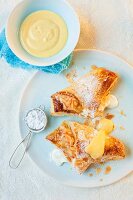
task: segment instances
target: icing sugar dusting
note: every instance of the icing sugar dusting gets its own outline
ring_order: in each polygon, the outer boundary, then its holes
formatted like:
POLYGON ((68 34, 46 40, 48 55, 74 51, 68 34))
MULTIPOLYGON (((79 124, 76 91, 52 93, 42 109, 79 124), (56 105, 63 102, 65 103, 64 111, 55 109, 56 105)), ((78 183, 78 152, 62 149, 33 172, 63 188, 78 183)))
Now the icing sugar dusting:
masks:
POLYGON ((84 117, 88 117, 88 116, 90 112, 89 109, 83 109, 82 113, 80 114, 83 115, 84 117))
POLYGON ((78 155, 78 158, 85 158, 87 155, 85 151, 85 147, 88 145, 88 141, 83 141, 85 142, 81 142, 80 145, 80 151, 78 155))
POLYGON ((97 87, 99 82, 97 78, 95 78, 97 77, 92 75, 90 76, 89 76, 86 78, 79 80, 78 81, 76 84, 75 89, 76 91, 81 97, 84 101, 87 106, 90 105, 94 97, 95 93, 94 93, 97 87))
MULTIPOLYGON (((95 75, 88 75, 90 76, 83 78, 85 79, 78 80, 75 85, 75 90, 82 99, 83 103, 84 101, 85 106, 90 107, 92 105, 93 101, 95 98, 95 93, 97 86, 98 88, 99 82, 95 75)), ((93 118, 94 114, 94 110, 93 109, 91 110, 87 109, 89 110, 84 110, 82 114, 83 114, 83 117, 85 114, 85 118, 87 114, 90 114, 93 118)))

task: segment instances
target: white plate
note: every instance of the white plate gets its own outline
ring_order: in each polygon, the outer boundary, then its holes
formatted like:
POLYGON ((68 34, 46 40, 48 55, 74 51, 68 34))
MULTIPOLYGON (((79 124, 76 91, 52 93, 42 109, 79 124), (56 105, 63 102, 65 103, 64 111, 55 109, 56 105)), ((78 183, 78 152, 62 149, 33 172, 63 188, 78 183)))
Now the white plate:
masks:
POLYGON ((50 106, 50 96, 57 91, 69 85, 65 79, 63 74, 57 75, 50 74, 37 72, 34 77, 30 81, 26 87, 22 96, 19 111, 19 119, 20 133, 23 138, 27 132, 27 129, 24 123, 23 119, 27 111, 40 105, 44 103, 46 107, 46 111, 48 118, 48 123, 47 127, 45 131, 39 134, 35 135, 32 139, 32 143, 28 153, 32 160, 47 174, 64 184, 79 187, 91 187, 104 186, 115 182, 119 180, 125 176, 133 170, 133 133, 132 128, 133 104, 133 68, 123 60, 117 57, 107 53, 95 50, 86 50, 82 51, 75 51, 73 59, 73 63, 79 75, 84 74, 90 70, 90 66, 93 65, 102 66, 107 68, 116 72, 120 75, 120 80, 117 87, 113 92, 117 97, 119 101, 119 107, 113 110, 107 111, 115 114, 114 122, 116 125, 116 129, 113 134, 124 142, 127 147, 127 155, 125 159, 118 161, 114 161, 107 163, 101 167, 103 171, 97 176, 94 168, 89 169, 87 172, 82 175, 78 175, 74 170, 72 170, 70 164, 65 164, 61 167, 56 166, 54 162, 50 158, 50 153, 54 148, 55 146, 44 140, 45 136, 59 126, 61 122, 65 119, 70 120, 76 120, 80 121, 82 120, 74 117, 51 117, 49 112, 50 106), (106 166, 111 166, 112 170, 107 176, 104 173, 106 166), (126 113, 126 117, 120 114, 120 110, 122 110, 126 113), (123 126, 126 130, 121 130, 119 126, 123 126), (93 173, 92 178, 87 174, 93 173))

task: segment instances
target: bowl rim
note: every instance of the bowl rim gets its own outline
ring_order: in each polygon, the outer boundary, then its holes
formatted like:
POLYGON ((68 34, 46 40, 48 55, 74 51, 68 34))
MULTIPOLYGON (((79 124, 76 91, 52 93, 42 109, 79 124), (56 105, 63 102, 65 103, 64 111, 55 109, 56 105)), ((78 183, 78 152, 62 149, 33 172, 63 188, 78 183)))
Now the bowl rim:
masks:
MULTIPOLYGON (((11 50, 19 59, 28 64, 35 66, 43 67, 50 66, 56 64, 60 62, 69 56, 74 50, 78 42, 80 34, 80 26, 79 17, 73 8, 66 0, 62 0, 62 2, 66 4, 68 8, 70 8, 71 11, 74 17, 74 19, 76 22, 76 26, 78 31, 76 33, 75 37, 75 41, 70 49, 70 46, 68 51, 67 49, 67 52, 60 55, 61 56, 56 55, 56 54, 50 57, 51 59, 53 56, 56 56, 53 60, 52 61, 44 61, 45 58, 38 58, 33 56, 33 58, 34 59, 30 58, 32 55, 30 55, 25 49, 26 54, 30 56, 27 58, 26 58, 24 54, 17 53, 19 52, 17 50, 14 45, 13 47, 11 40, 13 39, 10 36, 10 29, 11 25, 10 20, 13 15, 17 10, 19 8, 24 4, 28 1, 27 0, 23 0, 14 7, 8 17, 7 20, 5 28, 5 34, 7 42, 8 45, 11 50), (38 60, 43 60, 40 62, 38 62, 38 60), (34 60, 35 57, 36 60, 34 60)), ((48 60, 48 58, 46 59, 48 60)))

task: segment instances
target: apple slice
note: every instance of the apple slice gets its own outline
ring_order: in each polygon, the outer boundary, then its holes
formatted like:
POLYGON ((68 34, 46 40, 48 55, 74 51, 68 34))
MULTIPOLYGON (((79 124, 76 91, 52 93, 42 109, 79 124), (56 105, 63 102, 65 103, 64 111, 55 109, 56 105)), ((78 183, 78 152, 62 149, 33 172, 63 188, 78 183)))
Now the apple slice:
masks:
POLYGON ((104 155, 104 151, 106 136, 106 132, 102 130, 101 130, 99 131, 98 131, 97 135, 93 138, 90 144, 85 148, 85 152, 89 154, 93 159, 96 159, 102 157, 103 153, 104 155))
POLYGON ((114 128, 114 124, 113 121, 105 118, 104 118, 100 120, 98 125, 97 128, 98 130, 102 130, 106 132, 106 134, 108 134, 112 132, 114 128))

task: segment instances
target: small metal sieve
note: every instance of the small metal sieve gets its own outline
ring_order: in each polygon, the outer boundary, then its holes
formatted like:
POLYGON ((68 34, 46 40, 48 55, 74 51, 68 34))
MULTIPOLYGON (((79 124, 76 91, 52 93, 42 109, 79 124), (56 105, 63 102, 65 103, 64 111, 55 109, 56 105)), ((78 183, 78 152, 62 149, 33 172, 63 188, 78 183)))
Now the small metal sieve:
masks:
POLYGON ((38 108, 33 109, 29 111, 28 111, 24 119, 25 123, 27 126, 29 131, 27 135, 25 137, 18 145, 15 149, 13 153, 10 158, 9 162, 9 166, 14 169, 18 168, 22 161, 24 157, 26 152, 28 149, 29 148, 31 139, 32 133, 38 133, 42 132, 45 128, 47 124, 47 117, 44 111, 46 109, 41 106, 38 108), (17 163, 17 164, 14 165, 12 162, 16 154, 18 149, 25 143, 23 142, 26 142, 25 147, 23 150, 22 156, 19 159, 17 163), (39 122, 39 115, 40 117, 40 123, 39 126, 36 122, 36 121, 39 122))

